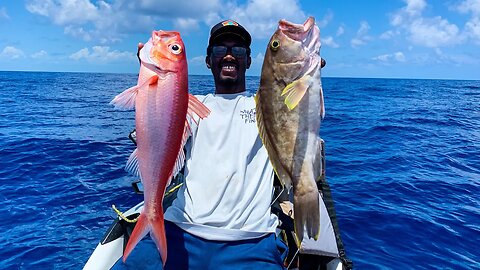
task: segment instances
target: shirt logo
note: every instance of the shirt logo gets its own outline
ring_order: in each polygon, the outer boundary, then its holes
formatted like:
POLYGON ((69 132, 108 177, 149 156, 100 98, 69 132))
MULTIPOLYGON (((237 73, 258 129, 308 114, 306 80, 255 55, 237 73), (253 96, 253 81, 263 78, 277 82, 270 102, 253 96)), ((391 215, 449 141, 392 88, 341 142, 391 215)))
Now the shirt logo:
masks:
POLYGON ((249 110, 244 110, 240 111, 240 116, 242 120, 244 120, 245 123, 255 123, 256 121, 256 111, 255 109, 251 109, 249 110))

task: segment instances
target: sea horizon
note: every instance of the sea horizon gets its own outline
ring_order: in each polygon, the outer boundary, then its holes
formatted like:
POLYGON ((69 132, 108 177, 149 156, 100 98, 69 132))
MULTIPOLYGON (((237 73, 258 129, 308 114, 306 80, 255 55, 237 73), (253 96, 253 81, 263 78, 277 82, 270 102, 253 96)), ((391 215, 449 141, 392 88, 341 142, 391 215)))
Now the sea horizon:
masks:
MULTIPOLYGON (((480 81, 480 78, 476 79, 446 78, 414 78, 392 77, 359 77, 337 76, 322 76, 322 78, 343 79, 381 79, 404 80, 434 80, 457 81, 480 81)), ((138 73, 122 72, 106 72, 84 71, 41 71, 19 70, 0 70, 0 72, 19 72, 42 73, 61 73, 84 74, 115 74, 122 75, 120 74, 133 75, 138 75, 138 73)), ((213 76, 210 74, 189 74, 189 76, 213 76)), ((246 75, 246 77, 260 77, 260 75, 246 75)))

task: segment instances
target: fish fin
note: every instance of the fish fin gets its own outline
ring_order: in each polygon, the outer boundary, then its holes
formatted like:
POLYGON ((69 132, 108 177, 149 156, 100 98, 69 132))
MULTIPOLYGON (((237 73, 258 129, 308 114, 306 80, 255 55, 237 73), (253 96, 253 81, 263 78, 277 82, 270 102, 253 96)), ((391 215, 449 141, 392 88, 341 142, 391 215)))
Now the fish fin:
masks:
POLYGON ((324 97, 323 92, 323 88, 321 85, 320 90, 320 105, 321 119, 324 119, 325 115, 324 97))
POLYGON ((128 257, 140 240, 142 240, 145 235, 150 231, 150 225, 147 218, 146 219, 146 215, 142 212, 139 217, 137 222, 127 243, 127 244, 123 253, 123 262, 125 262, 128 257))
POLYGON ((298 104, 303 97, 310 86, 312 82, 312 77, 308 75, 306 75, 301 78, 292 82, 285 87, 282 92, 281 95, 282 96, 286 95, 285 101, 284 101, 287 106, 289 110, 293 110, 298 104))
POLYGON ((133 109, 135 106, 135 102, 136 96, 138 92, 139 87, 137 85, 128 89, 116 96, 115 97, 110 103, 110 104, 115 106, 116 109, 120 109, 124 110, 133 109))
POLYGON ((179 173, 185 164, 185 154, 183 148, 183 141, 182 143, 182 147, 181 147, 176 160, 173 168, 172 173, 168 178, 169 179, 166 186, 169 186, 174 177, 179 173))
POLYGON ((188 120, 185 120, 185 124, 181 142, 181 146, 174 166, 172 173, 169 178, 169 180, 167 184, 167 186, 171 184, 172 179, 180 172, 183 167, 185 163, 185 156, 184 147, 187 141, 191 134, 191 129, 188 120))
POLYGON ((314 178, 316 182, 320 181, 322 176, 323 178, 325 173, 324 171, 325 169, 324 150, 324 140, 319 137, 317 137, 317 149, 315 154, 315 158, 313 164, 313 168, 314 178))
POLYGON ((167 244, 165 226, 164 224, 163 209, 159 209, 159 214, 162 216, 157 218, 156 221, 150 224, 151 228, 150 234, 152 238, 156 245, 157 249, 159 252, 161 256, 163 266, 166 266, 165 265, 167 258, 167 244))
POLYGON ((132 153, 129 158, 125 167, 125 170, 135 176, 140 177, 139 163, 138 158, 138 151, 137 147, 132 153))
POLYGON ((320 233, 320 225, 319 194, 318 190, 314 189, 314 188, 307 192, 299 192, 299 188, 294 190, 294 226, 297 239, 297 243, 301 243, 304 237, 305 229, 306 227, 306 233, 309 238, 312 238, 317 241, 320 233))
POLYGON ((210 114, 210 110, 199 100, 194 96, 190 94, 189 93, 188 107, 187 114, 197 125, 198 123, 194 116, 196 115, 201 119, 205 118, 206 117, 210 114))
POLYGON ((290 175, 288 174, 279 160, 278 154, 276 149, 271 141, 270 136, 264 124, 264 118, 261 106, 261 104, 258 92, 254 97, 256 105, 256 120, 260 138, 261 138, 263 144, 267 151, 269 159, 275 172, 279 179, 282 184, 287 187, 289 191, 292 185, 292 181, 290 175))
POLYGON ((154 84, 158 81, 158 77, 159 76, 155 75, 148 79, 141 85, 137 85, 130 88, 129 88, 118 95, 110 102, 110 104, 115 106, 116 109, 121 109, 125 110, 134 109, 135 107, 135 102, 139 89, 148 84, 149 85, 154 84))

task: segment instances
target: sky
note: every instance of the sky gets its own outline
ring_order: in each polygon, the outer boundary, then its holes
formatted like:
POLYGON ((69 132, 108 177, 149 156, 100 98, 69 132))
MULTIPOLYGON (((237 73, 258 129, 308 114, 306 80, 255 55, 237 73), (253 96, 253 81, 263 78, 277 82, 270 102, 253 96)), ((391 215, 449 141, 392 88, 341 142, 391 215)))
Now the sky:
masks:
POLYGON ((196 75, 210 74, 204 63, 209 32, 212 26, 223 19, 233 19, 245 27, 252 35, 252 65, 246 75, 259 76, 268 41, 282 18, 297 23, 303 23, 308 16, 314 16, 321 32, 321 55, 328 63, 321 73, 325 77, 384 78, 453 79, 480 80, 480 0, 387 0, 247 0, 190 0, 186 1, 144 0, 131 1, 127 0, 0 0, 0 71, 37 71, 137 73, 139 68, 136 56, 137 42, 147 42, 153 30, 175 30, 180 32, 185 44, 188 60, 189 74, 196 75))

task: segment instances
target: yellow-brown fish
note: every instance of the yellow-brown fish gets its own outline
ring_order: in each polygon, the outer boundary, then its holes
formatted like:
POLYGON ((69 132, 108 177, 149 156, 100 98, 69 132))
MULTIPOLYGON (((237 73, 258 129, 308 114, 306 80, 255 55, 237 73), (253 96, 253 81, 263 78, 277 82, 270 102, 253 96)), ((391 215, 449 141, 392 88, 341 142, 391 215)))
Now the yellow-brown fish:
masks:
POLYGON ((319 194, 316 182, 320 176, 322 168, 321 162, 320 123, 324 115, 324 103, 320 72, 321 68, 320 47, 320 31, 313 17, 309 17, 304 24, 295 24, 282 19, 279 23, 278 28, 270 39, 266 52, 262 69, 260 87, 255 97, 257 122, 259 132, 275 171, 280 180, 289 190, 293 185, 295 230, 299 243, 303 240, 305 231, 308 237, 317 239, 320 231, 319 200, 319 194))

